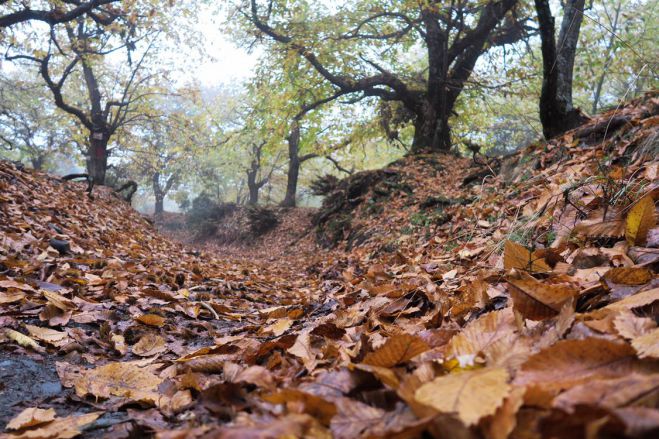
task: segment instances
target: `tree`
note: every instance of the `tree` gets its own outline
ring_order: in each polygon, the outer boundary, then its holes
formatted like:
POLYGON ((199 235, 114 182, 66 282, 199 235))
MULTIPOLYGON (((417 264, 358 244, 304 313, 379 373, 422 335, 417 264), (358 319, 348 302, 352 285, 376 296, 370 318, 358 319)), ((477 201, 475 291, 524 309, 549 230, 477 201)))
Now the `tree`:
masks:
POLYGON ((46 23, 51 26, 72 21, 84 15, 87 15, 99 23, 110 24, 117 16, 117 10, 109 6, 112 3, 119 3, 119 0, 91 0, 87 1, 73 0, 50 1, 46 2, 47 9, 32 9, 29 2, 22 2, 7 0, 0 0, 0 28, 3 28, 30 21, 38 21, 46 23))
POLYGON ((22 54, 7 56, 8 60, 27 60, 37 63, 40 75, 51 92, 57 107, 76 118, 87 131, 88 147, 86 151, 87 172, 96 184, 104 184, 110 151, 109 146, 112 138, 120 128, 139 122, 145 116, 135 109, 140 102, 153 93, 147 90, 155 75, 142 75, 142 68, 156 36, 155 31, 127 38, 99 26, 95 22, 78 17, 74 24, 64 23, 65 36, 51 33, 51 44, 44 56, 38 51, 32 55, 22 54), (127 57, 123 68, 113 71, 103 64, 103 56, 124 49, 127 57), (72 96, 65 94, 69 82, 82 88, 82 93, 72 96), (132 59, 141 39, 142 45, 140 56, 136 63, 132 59), (53 76, 56 70, 62 71, 58 79, 53 76), (85 99, 76 102, 83 94, 85 99))
POLYGON ((418 2, 414 1, 380 2, 364 1, 355 2, 351 9, 346 6, 324 14, 315 11, 315 20, 301 20, 299 16, 312 15, 305 2, 283 2, 271 0, 266 8, 261 8, 257 0, 250 0, 249 4, 241 9, 243 14, 262 35, 266 35, 287 50, 305 59, 317 74, 332 86, 333 93, 328 100, 351 94, 354 100, 369 97, 402 103, 410 113, 414 127, 413 152, 434 151, 447 151, 451 145, 449 121, 457 99, 470 76, 480 56, 491 47, 517 42, 526 35, 525 18, 519 16, 516 0, 443 2, 437 1, 418 2), (405 63, 400 61, 415 44, 421 44, 426 52, 423 56, 425 67, 422 71, 414 70, 418 62, 405 63))
POLYGON ((543 65, 543 81, 540 102, 540 117, 545 137, 549 139, 561 134, 583 123, 586 119, 579 109, 573 107, 572 93, 573 71, 580 29, 583 18, 585 0, 565 0, 563 10, 563 16, 560 33, 557 42, 555 36, 555 21, 550 9, 549 0, 535 0, 535 4, 540 30, 543 65))
POLYGON ((63 153, 69 149, 68 128, 69 122, 65 116, 46 100, 42 84, 29 81, 24 81, 14 75, 0 78, 0 146, 9 153, 9 157, 28 161, 34 169, 41 170, 53 163, 57 153, 63 153))

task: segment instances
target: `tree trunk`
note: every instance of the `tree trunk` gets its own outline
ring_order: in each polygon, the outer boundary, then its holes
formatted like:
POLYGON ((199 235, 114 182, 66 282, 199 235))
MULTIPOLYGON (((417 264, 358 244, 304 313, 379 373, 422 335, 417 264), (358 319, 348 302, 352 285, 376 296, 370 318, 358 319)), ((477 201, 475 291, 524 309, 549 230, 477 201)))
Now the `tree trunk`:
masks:
POLYGON ((34 157, 33 156, 30 160, 32 165, 32 168, 37 171, 38 171, 42 170, 44 162, 45 162, 45 156, 39 155, 34 157))
POLYGON ((552 15, 548 0, 534 0, 540 27, 541 45, 543 60, 543 81, 540 102, 540 117, 543 127, 543 133, 547 139, 555 137, 581 124, 586 119, 578 109, 573 108, 572 93, 573 68, 581 23, 583 19, 583 11, 585 0, 566 0, 564 8, 564 14, 558 41, 558 51, 555 36, 555 21, 552 15))
POLYGON ((104 185, 108 159, 108 136, 102 132, 96 132, 89 135, 89 145, 90 145, 87 156, 87 173, 92 178, 95 185, 104 185))
POLYGON ((248 202, 249 205, 255 205, 258 203, 259 191, 260 188, 257 182, 258 166, 254 160, 251 167, 247 172, 247 183, 249 195, 248 202))
POLYGON ((450 114, 450 109, 433 108, 428 102, 416 117, 414 124, 415 129, 412 147, 412 154, 443 152, 448 152, 451 147, 450 127, 448 121, 448 117, 438 117, 438 114, 450 114))
POLYGON ((299 173, 301 163, 299 157, 300 128, 298 123, 294 122, 290 135, 288 137, 289 163, 288 169, 286 193, 285 197, 281 204, 282 207, 296 207, 296 196, 299 173))
POLYGON ((259 187, 255 184, 248 184, 249 188, 249 195, 248 204, 250 205, 254 205, 258 204, 259 191, 259 187))
POLYGON ((603 67, 602 66, 602 71, 597 81, 593 96, 592 110, 592 114, 596 114, 599 108, 599 104, 602 90, 606 75, 613 59, 614 58, 613 47, 618 29, 618 22, 622 5, 622 3, 618 3, 615 10, 615 14, 611 26, 609 40, 607 46, 607 58, 603 67))
POLYGON ((160 180, 160 172, 155 172, 152 178, 152 186, 154 194, 155 202, 154 216, 160 216, 164 211, 164 200, 165 194, 161 187, 160 180))

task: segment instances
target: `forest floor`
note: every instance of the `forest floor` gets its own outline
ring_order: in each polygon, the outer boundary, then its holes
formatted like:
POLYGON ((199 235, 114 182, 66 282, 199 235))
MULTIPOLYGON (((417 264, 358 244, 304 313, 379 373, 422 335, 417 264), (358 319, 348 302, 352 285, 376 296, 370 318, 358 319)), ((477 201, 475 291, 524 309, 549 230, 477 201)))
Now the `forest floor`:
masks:
POLYGON ((0 161, 0 424, 7 425, 3 438, 138 437, 153 435, 160 438, 398 437, 505 438, 655 437, 659 430, 659 278, 659 230, 655 203, 659 197, 659 97, 651 95, 593 118, 589 123, 550 142, 535 144, 501 161, 438 155, 405 158, 382 170, 355 174, 335 187, 319 212, 291 210, 276 229, 247 246, 208 244, 201 246, 177 242, 104 188, 95 188, 92 200, 81 186, 0 161))

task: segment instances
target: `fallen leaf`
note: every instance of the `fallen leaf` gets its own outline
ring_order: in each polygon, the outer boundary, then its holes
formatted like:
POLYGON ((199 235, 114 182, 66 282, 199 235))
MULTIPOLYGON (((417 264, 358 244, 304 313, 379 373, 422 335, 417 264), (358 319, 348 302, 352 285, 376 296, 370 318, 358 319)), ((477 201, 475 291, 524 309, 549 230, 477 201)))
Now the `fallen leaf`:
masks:
POLYGON ((631 375, 613 379, 591 380, 586 383, 576 386, 564 392, 554 400, 553 407, 561 409, 569 413, 573 413, 578 405, 612 408, 623 407, 635 402, 642 398, 653 399, 653 395, 659 394, 659 375, 651 375, 631 374, 631 375))
POLYGON ((37 326, 31 325, 24 325, 32 337, 56 347, 60 347, 65 345, 69 343, 70 341, 67 333, 58 331, 52 329, 46 328, 42 328, 37 326))
POLYGON ((552 284, 547 281, 539 281, 528 274, 520 271, 514 270, 506 277, 507 283, 511 286, 510 291, 513 299, 514 309, 519 312, 525 318, 533 320, 541 320, 556 316, 567 302, 577 295, 579 291, 575 286, 569 283, 560 283, 552 284))
POLYGON ((638 360, 634 349, 626 343, 621 343, 599 338, 589 338, 581 340, 562 340, 532 356, 523 364, 514 381, 515 385, 539 385, 547 389, 562 389, 581 384, 595 378, 612 378, 626 375, 635 371, 651 371, 659 368, 650 364, 645 364, 638 360))
POLYGON ((17 439, 71 439, 81 434, 84 427, 95 421, 104 412, 92 412, 86 414, 69 416, 64 418, 56 418, 48 423, 36 425, 35 428, 31 428, 14 433, 8 434, 6 438, 17 439))
POLYGON ((139 322, 149 326, 160 327, 164 326, 166 319, 160 315, 154 314, 145 314, 135 318, 139 322))
POLYGON ((29 337, 21 333, 5 327, 5 334, 9 339, 14 341, 20 345, 27 348, 31 348, 39 352, 43 352, 44 350, 36 341, 29 337))
POLYGON ((551 269, 544 260, 531 253, 527 248, 513 241, 507 240, 504 245, 504 268, 507 270, 515 269, 520 270, 529 270, 532 272, 549 272, 551 269))
POLYGON ((398 334, 389 338, 384 345, 375 351, 366 355, 363 361, 364 364, 380 367, 389 368, 399 365, 406 362, 420 354, 430 349, 426 342, 418 337, 407 334, 398 334))
POLYGON ((83 397, 89 394, 102 398, 108 398, 112 396, 118 396, 141 402, 156 403, 160 397, 157 389, 162 379, 145 369, 130 363, 110 363, 102 366, 84 371, 83 375, 74 382, 74 387, 77 395, 83 397))
POLYGON ((56 416, 55 410, 53 409, 26 408, 9 422, 6 427, 7 430, 18 430, 31 427, 49 422, 54 420, 56 416))
POLYGON ((439 377, 430 382, 423 385, 415 391, 415 399, 419 402, 429 406, 442 413, 453 414, 468 426, 477 424, 483 417, 494 414, 511 391, 511 387, 508 383, 509 376, 507 371, 502 368, 486 368, 481 370, 466 371, 439 377))
POLYGON ((645 241, 649 230, 656 225, 654 201, 650 193, 639 200, 632 208, 627 215, 626 222, 625 234, 627 241, 631 244, 642 245, 645 241))
POLYGON ((151 333, 147 333, 141 337, 139 341, 132 347, 132 351, 135 355, 142 356, 146 357, 156 355, 165 352, 167 349, 166 344, 164 338, 158 335, 151 333))
POLYGON ((635 338, 631 342, 631 343, 640 358, 652 358, 659 359, 659 328, 655 328, 655 329, 645 334, 635 338))

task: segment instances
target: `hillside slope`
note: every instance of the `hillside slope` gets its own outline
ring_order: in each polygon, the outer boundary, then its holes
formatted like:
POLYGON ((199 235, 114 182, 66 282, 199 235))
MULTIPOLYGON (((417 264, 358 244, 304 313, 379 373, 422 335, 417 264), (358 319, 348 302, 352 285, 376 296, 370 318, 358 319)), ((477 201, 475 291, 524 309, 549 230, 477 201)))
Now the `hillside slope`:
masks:
POLYGON ((495 176, 468 160, 447 156, 407 158, 385 170, 353 177, 337 186, 316 219, 318 238, 325 244, 339 244, 339 249, 320 251, 307 243, 267 254, 230 260, 223 254, 193 251, 158 234, 149 222, 108 192, 97 190, 90 201, 82 187, 0 162, 0 363, 0 421, 11 421, 5 437, 140 437, 153 434, 160 438, 228 437, 438 437, 489 438, 654 437, 659 430, 659 308, 659 231, 657 227, 659 100, 651 94, 594 120, 556 140, 534 145, 501 162, 495 176), (49 382, 56 373, 56 392, 37 384, 49 382), (21 373, 3 370, 22 367, 21 373))

